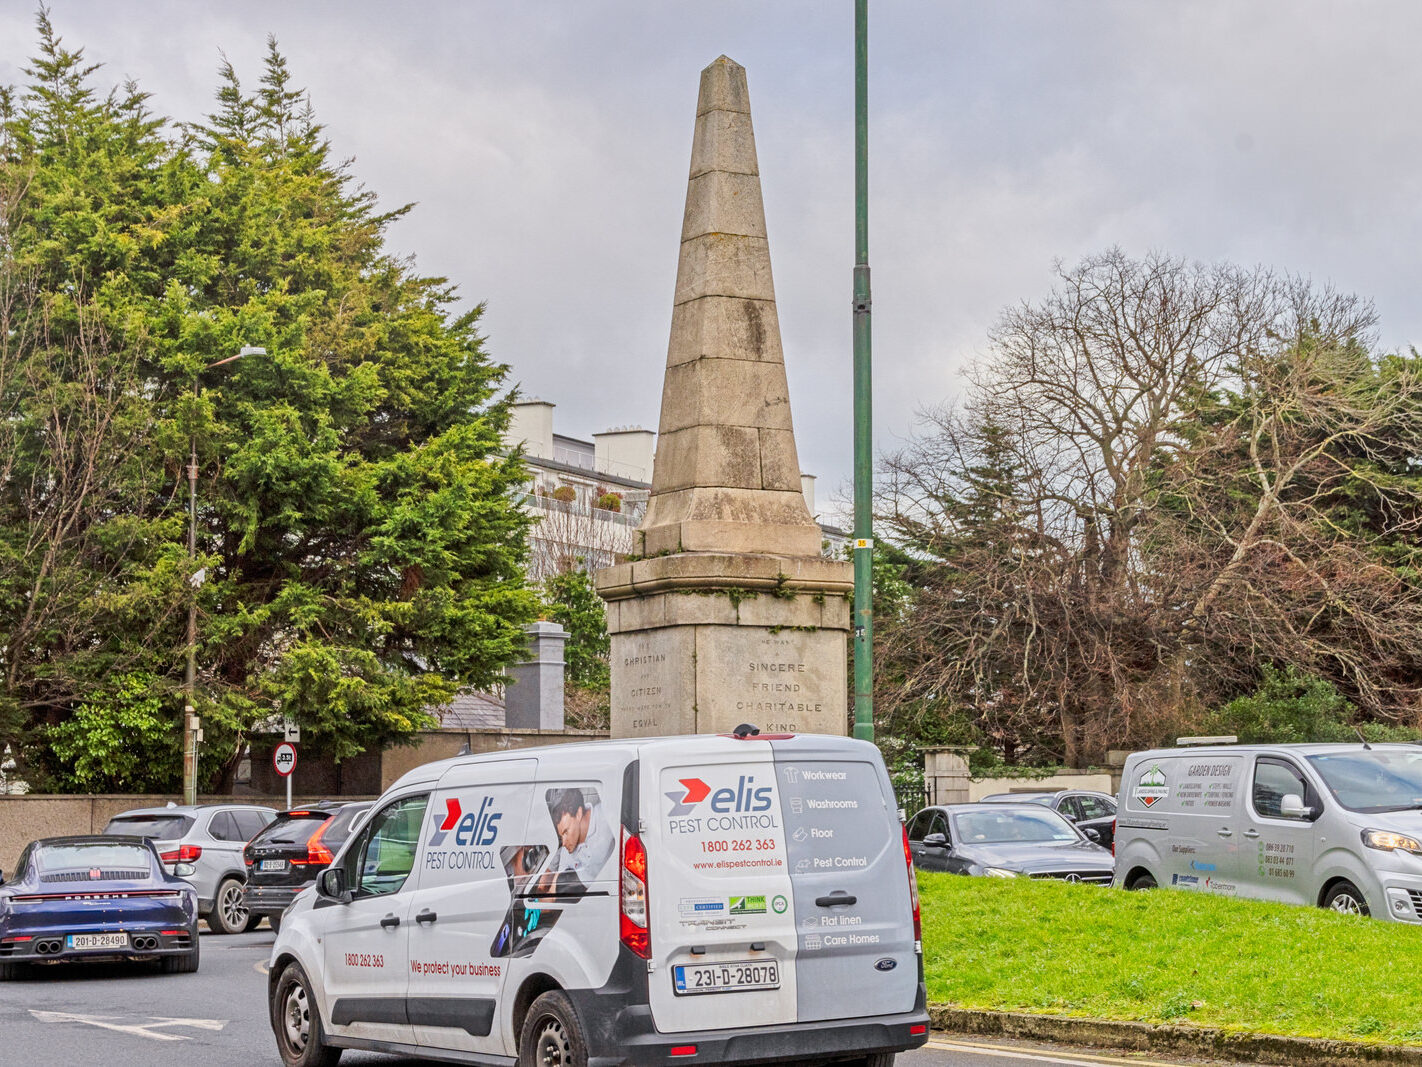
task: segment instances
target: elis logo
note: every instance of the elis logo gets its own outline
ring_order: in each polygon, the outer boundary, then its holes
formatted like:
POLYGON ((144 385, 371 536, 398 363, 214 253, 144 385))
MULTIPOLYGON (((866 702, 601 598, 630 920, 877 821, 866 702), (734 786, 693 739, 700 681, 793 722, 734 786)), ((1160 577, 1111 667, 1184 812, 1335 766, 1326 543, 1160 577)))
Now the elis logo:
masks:
POLYGON ((443 845, 447 836, 453 831, 456 846, 490 846, 496 839, 502 813, 489 811, 492 802, 490 797, 482 798, 477 814, 463 812, 459 798, 451 797, 446 799, 446 815, 429 840, 429 846, 436 847, 443 845))
POLYGON ((761 812, 769 811, 772 806, 772 788, 768 786, 753 788, 754 777, 741 775, 735 788, 723 788, 713 791, 709 785, 699 778, 682 779, 678 782, 685 789, 670 791, 664 794, 672 803, 669 816, 683 816, 694 810, 700 803, 708 798, 711 810, 719 814, 761 812))

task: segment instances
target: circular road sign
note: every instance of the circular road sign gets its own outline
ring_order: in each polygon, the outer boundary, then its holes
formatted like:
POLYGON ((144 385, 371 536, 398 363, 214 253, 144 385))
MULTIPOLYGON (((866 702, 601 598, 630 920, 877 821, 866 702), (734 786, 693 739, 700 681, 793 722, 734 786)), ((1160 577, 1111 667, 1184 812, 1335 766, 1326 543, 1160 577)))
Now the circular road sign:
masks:
POLYGON ((287 742, 282 742, 275 747, 272 758, 274 768, 277 774, 283 777, 290 776, 294 770, 297 762, 297 751, 294 744, 287 742))

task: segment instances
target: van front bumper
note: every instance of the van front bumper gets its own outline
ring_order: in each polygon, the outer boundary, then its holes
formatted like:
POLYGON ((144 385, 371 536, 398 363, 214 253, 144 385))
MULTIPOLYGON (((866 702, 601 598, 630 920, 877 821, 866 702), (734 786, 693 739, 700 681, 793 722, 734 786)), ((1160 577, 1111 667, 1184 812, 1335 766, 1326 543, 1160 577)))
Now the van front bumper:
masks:
POLYGON ((876 1053, 893 1053, 918 1048, 927 1042, 930 1021, 924 988, 921 984, 913 1011, 896 1015, 669 1034, 657 1033, 646 1005, 625 1008, 597 1024, 598 1011, 607 1007, 596 993, 568 992, 579 1008, 589 1045, 588 1067, 612 1067, 707 1063, 768 1064, 813 1060, 829 1063, 839 1060, 857 1060, 876 1053), (685 1051, 694 1045, 694 1054, 685 1051))

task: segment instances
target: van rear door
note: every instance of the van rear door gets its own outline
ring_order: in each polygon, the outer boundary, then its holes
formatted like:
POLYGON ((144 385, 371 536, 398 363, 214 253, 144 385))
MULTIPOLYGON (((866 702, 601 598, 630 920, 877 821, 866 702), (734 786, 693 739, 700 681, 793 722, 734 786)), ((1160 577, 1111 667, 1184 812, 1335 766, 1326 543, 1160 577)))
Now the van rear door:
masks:
POLYGON ((646 869, 653 969, 649 976, 649 999, 656 1028, 663 1033, 791 1023, 797 1019, 796 940, 781 802, 769 743, 702 737, 646 745, 641 755, 642 839, 647 851, 646 869))
POLYGON ((914 1009, 919 981, 919 962, 914 937, 909 876, 893 792, 879 754, 871 744, 846 739, 807 736, 771 741, 783 813, 798 938, 796 965, 798 1022, 893 1014, 914 1009))

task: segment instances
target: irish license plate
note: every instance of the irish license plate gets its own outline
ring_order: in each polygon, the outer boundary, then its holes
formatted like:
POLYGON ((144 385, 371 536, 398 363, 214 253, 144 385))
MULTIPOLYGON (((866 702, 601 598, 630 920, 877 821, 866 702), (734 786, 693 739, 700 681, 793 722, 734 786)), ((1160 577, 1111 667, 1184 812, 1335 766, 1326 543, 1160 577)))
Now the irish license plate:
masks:
POLYGON ((263 872, 274 872, 285 871, 287 868, 287 861, 283 859, 269 859, 260 861, 259 866, 259 870, 263 872))
POLYGON ((67 946, 71 949, 83 950, 90 949, 126 949, 129 944, 127 933, 109 933, 103 934, 69 935, 67 939, 67 946))
POLYGON ((778 963, 774 961, 735 961, 715 964, 674 966, 673 972, 675 994, 682 995, 731 991, 776 989, 780 985, 778 963))

